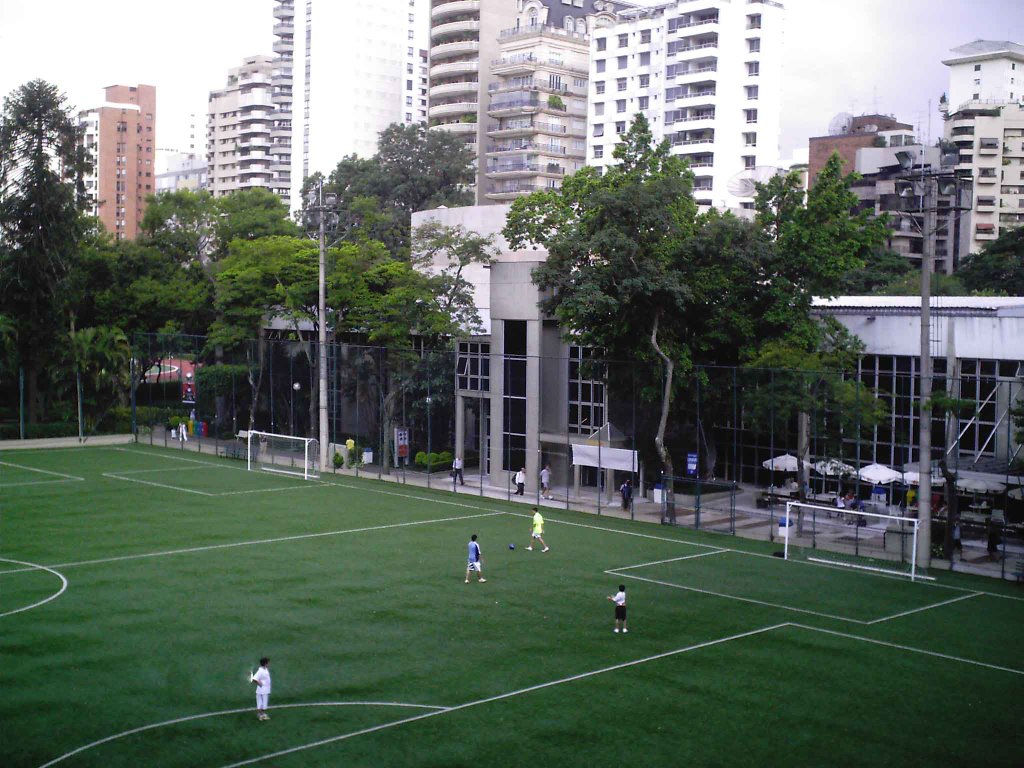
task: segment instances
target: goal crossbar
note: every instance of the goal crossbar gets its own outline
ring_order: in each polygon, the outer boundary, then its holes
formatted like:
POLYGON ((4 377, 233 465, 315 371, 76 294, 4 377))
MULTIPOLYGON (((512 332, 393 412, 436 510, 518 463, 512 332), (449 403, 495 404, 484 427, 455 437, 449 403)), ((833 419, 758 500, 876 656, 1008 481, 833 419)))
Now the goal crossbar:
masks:
POLYGON ((837 507, 812 504, 796 501, 786 502, 785 521, 779 521, 784 540, 784 558, 789 560, 790 528, 793 524, 792 515, 793 511, 806 510, 817 511, 833 514, 837 513, 898 523, 901 525, 905 524, 912 529, 912 543, 910 555, 910 573, 897 570, 821 558, 808 558, 809 561, 842 567, 909 577, 911 581, 925 577, 918 576, 916 567, 917 553, 917 545, 920 522, 918 518, 837 507))

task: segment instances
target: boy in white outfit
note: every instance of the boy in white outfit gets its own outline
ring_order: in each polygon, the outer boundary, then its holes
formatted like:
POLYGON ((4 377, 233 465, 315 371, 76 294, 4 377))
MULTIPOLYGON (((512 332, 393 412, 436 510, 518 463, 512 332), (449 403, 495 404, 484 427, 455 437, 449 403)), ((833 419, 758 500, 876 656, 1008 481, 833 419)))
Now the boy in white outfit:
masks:
POLYGON ((256 686, 257 712, 258 718, 261 721, 270 720, 269 716, 266 711, 268 707, 268 702, 272 687, 271 678, 269 670, 269 658, 265 657, 260 659, 260 669, 250 678, 256 686))

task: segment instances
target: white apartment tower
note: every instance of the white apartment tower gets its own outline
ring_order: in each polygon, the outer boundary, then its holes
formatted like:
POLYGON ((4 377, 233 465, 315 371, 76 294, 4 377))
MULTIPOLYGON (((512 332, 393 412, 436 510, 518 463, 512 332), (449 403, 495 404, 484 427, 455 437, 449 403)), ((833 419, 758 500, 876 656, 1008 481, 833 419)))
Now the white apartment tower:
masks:
POLYGON ((571 3, 546 5, 540 0, 520 0, 515 25, 499 32, 499 56, 490 65, 492 80, 488 86, 487 120, 484 171, 487 180, 481 196, 488 202, 507 201, 539 189, 560 187, 563 178, 586 165, 587 80, 589 69, 589 39, 591 31, 600 24, 612 24, 614 4, 595 0, 577 0, 571 3))
POLYGON ((286 204, 290 204, 292 177, 292 153, 294 36, 294 0, 275 0, 274 15, 274 58, 271 78, 274 119, 270 132, 272 181, 271 188, 286 204))
POLYGON ((673 153, 687 158, 696 177, 694 195, 700 204, 724 208, 752 208, 754 188, 750 182, 762 168, 779 166, 779 153, 784 5, 770 0, 675 0, 660 5, 617 12, 615 22, 594 32, 591 38, 588 132, 588 163, 602 168, 614 162, 613 150, 635 114, 644 113, 657 140, 669 139, 673 153))
POLYGON ((275 176, 271 137, 277 114, 277 109, 273 98, 272 77, 275 68, 274 59, 266 55, 246 57, 241 66, 230 70, 226 87, 210 93, 208 106, 207 143, 208 188, 214 196, 222 196, 238 190, 258 187, 272 188, 275 176))
POLYGON ((948 99, 941 107, 945 114, 945 139, 955 144, 960 153, 957 171, 973 178, 973 197, 970 218, 970 252, 977 252, 988 242, 996 239, 1002 230, 1024 225, 1024 46, 1013 42, 978 40, 952 50, 952 56, 942 62, 950 68, 950 86, 948 99))

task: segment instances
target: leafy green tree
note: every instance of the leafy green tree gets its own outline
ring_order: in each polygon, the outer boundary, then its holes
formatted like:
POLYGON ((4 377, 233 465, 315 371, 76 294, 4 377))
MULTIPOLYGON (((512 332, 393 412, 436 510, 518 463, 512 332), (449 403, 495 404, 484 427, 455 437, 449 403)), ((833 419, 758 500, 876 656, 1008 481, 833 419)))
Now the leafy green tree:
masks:
MULTIPOLYGON (((674 397, 680 383, 674 378, 677 364, 688 370, 693 359, 682 318, 693 293, 677 263, 678 254, 695 229, 696 206, 692 194, 692 178, 683 160, 671 154, 667 141, 655 146, 650 128, 643 115, 637 115, 613 154, 618 161, 603 175, 588 167, 565 179, 560 189, 540 191, 514 201, 504 233, 512 248, 544 246, 549 258, 534 271, 534 282, 547 294, 541 307, 559 320, 565 336, 579 345, 602 349, 610 359, 636 360, 638 371, 646 371, 659 364, 663 375, 649 376, 641 386, 642 397, 660 405, 655 447, 666 475, 673 476, 674 464, 665 437, 674 397)), ((669 509, 674 511, 674 498, 668 488, 669 509)))
MULTIPOLYGON (((881 286, 874 292, 878 295, 895 296, 921 296, 921 275, 919 271, 914 270, 896 278, 881 286)), ((958 274, 950 275, 939 273, 931 273, 931 296, 964 296, 970 293, 961 280, 958 274)))
POLYGON ((956 274, 967 289, 973 292, 997 292, 1001 295, 1024 296, 1024 227, 1004 230, 997 239, 986 244, 980 252, 967 256, 956 274))
POLYGON ((919 289, 919 274, 915 272, 906 257, 888 250, 880 249, 869 254, 862 268, 851 270, 841 278, 836 289, 836 295, 869 295, 878 293, 898 281, 905 281, 910 274, 918 274, 918 291, 919 289))
POLYGON ((236 240, 253 240, 273 236, 297 236, 301 234, 297 225, 290 219, 287 205, 274 192, 259 188, 238 191, 215 199, 217 218, 214 230, 217 247, 222 258, 227 254, 230 243, 236 240))
POLYGON ((36 79, 18 88, 4 100, 0 129, 0 303, 13 326, 18 363, 25 371, 27 395, 27 419, 31 424, 37 420, 40 403, 40 375, 62 325, 57 312, 61 287, 68 275, 71 262, 85 230, 84 212, 85 204, 83 177, 89 161, 78 145, 78 130, 71 118, 65 98, 54 85, 36 79))

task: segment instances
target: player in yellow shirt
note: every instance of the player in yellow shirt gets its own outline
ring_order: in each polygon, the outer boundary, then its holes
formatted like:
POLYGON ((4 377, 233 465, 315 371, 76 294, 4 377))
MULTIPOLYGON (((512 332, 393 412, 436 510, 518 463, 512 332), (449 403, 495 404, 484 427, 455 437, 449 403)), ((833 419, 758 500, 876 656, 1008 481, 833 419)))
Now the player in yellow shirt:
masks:
POLYGON ((537 507, 533 507, 532 529, 530 545, 525 549, 532 551, 532 544, 535 539, 543 548, 542 552, 546 552, 550 549, 545 543, 542 537, 544 524, 544 520, 537 507))

